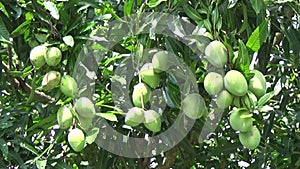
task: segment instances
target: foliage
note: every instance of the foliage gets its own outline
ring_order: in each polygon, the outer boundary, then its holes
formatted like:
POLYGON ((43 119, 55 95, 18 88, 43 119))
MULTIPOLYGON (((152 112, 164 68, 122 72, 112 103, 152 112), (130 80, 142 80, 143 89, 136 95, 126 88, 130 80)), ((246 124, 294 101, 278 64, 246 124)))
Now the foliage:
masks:
MULTIPOLYGON (((22 0, 18 1, 0 1, 0 44, 1 64, 0 89, 1 93, 0 102, 0 168, 152 168, 156 167, 165 168, 237 168, 241 167, 258 168, 300 168, 300 132, 299 128, 300 114, 300 66, 300 36, 299 23, 300 7, 299 2, 291 0, 271 0, 267 1, 259 0, 229 0, 225 1, 217 0, 151 0, 147 1, 135 0, 118 1, 74 0, 55 0, 51 1, 33 0, 22 0), (203 119, 197 120, 189 134, 175 147, 161 156, 157 156, 153 159, 148 158, 134 159, 116 156, 98 147, 95 143, 89 144, 80 152, 76 152, 71 149, 67 141, 67 130, 63 130, 58 127, 56 119, 56 113, 60 106, 72 103, 72 99, 62 94, 58 88, 51 91, 45 91, 40 87, 44 75, 51 70, 55 70, 63 74, 73 74, 76 61, 87 40, 96 32, 105 37, 114 33, 108 30, 107 21, 120 20, 125 16, 153 11, 170 13, 184 18, 206 32, 205 35, 193 34, 189 40, 194 40, 200 49, 213 39, 223 42, 228 50, 229 56, 228 69, 235 69, 241 71, 248 81, 253 75, 248 68, 254 68, 260 70, 266 77, 268 84, 267 94, 258 101, 259 106, 259 113, 253 113, 257 128, 261 131, 262 139, 259 147, 253 150, 249 150, 243 147, 238 140, 238 136, 229 125, 228 109, 222 115, 222 119, 214 132, 209 134, 202 144, 198 143, 199 134, 203 127, 203 119), (56 67, 45 66, 41 69, 37 70, 30 64, 29 55, 31 48, 41 44, 59 47, 63 51, 62 62, 56 67), (238 55, 233 54, 238 50, 238 55)), ((205 99, 206 103, 210 103, 211 98, 205 91, 203 85, 204 78, 208 71, 207 63, 203 61, 189 48, 175 39, 158 34, 154 39, 150 34, 140 34, 122 40, 108 50, 105 41, 101 42, 99 46, 95 46, 96 51, 106 54, 97 62, 96 105, 100 106, 100 116, 108 120, 111 126, 122 126, 124 117, 114 106, 110 89, 111 81, 114 71, 125 56, 144 48, 158 48, 165 49, 174 53, 189 66, 195 75, 201 96, 205 99)), ((170 78, 162 85, 168 96, 167 102, 168 106, 163 115, 163 129, 170 126, 176 117, 176 105, 180 104, 178 98, 179 91, 175 82, 170 78)), ((168 23, 164 30, 185 29, 178 24, 171 28, 172 23, 168 23)), ((143 133, 148 131, 144 128, 139 128, 143 133)), ((125 133, 127 129, 117 129, 125 133)))

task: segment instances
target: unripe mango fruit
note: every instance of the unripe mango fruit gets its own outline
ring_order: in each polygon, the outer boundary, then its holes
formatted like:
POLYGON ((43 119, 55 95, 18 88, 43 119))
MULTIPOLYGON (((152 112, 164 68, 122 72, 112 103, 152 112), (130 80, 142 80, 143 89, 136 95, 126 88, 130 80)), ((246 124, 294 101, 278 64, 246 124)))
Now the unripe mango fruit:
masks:
POLYGON ((208 94, 209 93, 211 95, 215 95, 219 93, 223 88, 223 79, 222 75, 218 74, 220 73, 212 72, 210 72, 205 76, 204 81, 204 87, 208 94))
POLYGON ((249 90, 254 93, 257 98, 259 98, 263 96, 266 92, 266 80, 264 76, 260 71, 256 70, 252 70, 251 72, 255 74, 253 78, 250 79, 249 84, 249 90))
POLYGON ((218 95, 216 99, 216 103, 219 108, 223 109, 227 108, 231 105, 233 100, 233 96, 226 90, 222 90, 218 95))
POLYGON ((152 110, 146 110, 144 114, 145 120, 144 124, 146 128, 153 132, 159 132, 161 129, 161 120, 160 116, 156 111, 152 110))
POLYGON ((248 87, 247 81, 246 80, 242 73, 236 70, 231 70, 227 72, 224 78, 224 84, 226 89, 232 94, 236 96, 243 96, 247 93, 248 87))
POLYGON ((58 86, 61 78, 61 76, 60 72, 56 71, 51 71, 47 73, 46 73, 44 77, 43 76, 42 85, 43 89, 47 90, 51 90, 57 86, 58 86))
POLYGON ((191 93, 186 96, 181 103, 181 107, 183 112, 186 115, 190 118, 193 119, 197 119, 201 117, 205 114, 207 114, 207 109, 204 100, 201 96, 200 94, 196 93, 191 93))
POLYGON ((79 124, 79 125, 82 129, 86 131, 87 130, 89 129, 93 121, 93 118, 87 118, 80 116, 78 116, 79 124))
POLYGON ((95 108, 93 103, 89 98, 85 97, 80 97, 82 98, 77 99, 74 106, 75 110, 79 116, 80 116, 84 118, 93 119, 95 117, 96 113, 95 108))
POLYGON ((251 115, 245 110, 237 109, 233 109, 235 110, 230 111, 230 120, 229 118, 230 126, 233 128, 231 129, 237 130, 242 132, 246 132, 250 130, 253 123, 251 115))
POLYGON ((31 62, 33 66, 37 68, 41 68, 45 63, 45 56, 47 51, 47 47, 41 45, 34 47, 30 52, 30 57, 29 57, 31 62))
POLYGON ((132 107, 134 108, 129 109, 127 113, 126 114, 125 119, 125 123, 129 126, 135 127, 144 122, 144 110, 142 108, 136 107, 132 107))
POLYGON ((248 132, 240 132, 239 135, 239 139, 242 145, 249 149, 253 150, 253 149, 257 148, 259 144, 261 139, 261 135, 257 127, 256 126, 252 126, 248 132))
POLYGON ((73 150, 77 152, 79 152, 84 148, 85 140, 85 136, 82 130, 78 128, 75 128, 71 130, 68 134, 68 142, 73 150))
POLYGON ((50 66, 56 66, 60 63, 62 56, 61 50, 59 48, 55 47, 52 47, 48 48, 48 49, 46 53, 45 58, 46 63, 50 66))
POLYGON ((65 129, 69 128, 72 124, 73 120, 73 115, 69 107, 67 106, 63 106, 59 108, 57 112, 57 120, 59 125, 61 129, 65 129))
POLYGON ((134 106, 138 107, 142 107, 142 105, 148 102, 151 96, 151 91, 150 89, 146 84, 142 83, 138 83, 138 84, 134 86, 133 92, 132 95, 132 99, 134 106))
POLYGON ((222 42, 216 40, 211 42, 210 42, 206 48, 205 47, 205 52, 206 58, 210 64, 211 63, 214 66, 218 68, 222 68, 227 62, 228 61, 228 57, 227 50, 225 46, 222 42))
POLYGON ((160 78, 159 74, 158 74, 154 72, 154 67, 153 69, 152 63, 147 63, 143 65, 139 72, 142 80, 143 82, 150 86, 150 87, 155 89, 160 83, 160 78))
POLYGON ((75 96, 78 92, 78 87, 76 82, 74 78, 68 75, 66 75, 61 78, 60 87, 60 89, 64 95, 65 95, 72 98, 75 97, 75 96))
POLYGON ((152 62, 153 67, 155 72, 159 73, 165 71, 167 71, 169 67, 169 62, 168 64, 169 56, 169 55, 167 51, 160 51, 158 52, 153 55, 152 62))

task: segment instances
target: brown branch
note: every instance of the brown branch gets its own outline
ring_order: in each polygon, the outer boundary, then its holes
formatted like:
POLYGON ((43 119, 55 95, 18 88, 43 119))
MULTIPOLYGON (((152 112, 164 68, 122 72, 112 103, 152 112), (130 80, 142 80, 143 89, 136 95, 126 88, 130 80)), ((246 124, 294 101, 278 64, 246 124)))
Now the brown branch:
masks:
MULTIPOLYGON (((20 88, 28 95, 30 95, 32 88, 30 85, 25 82, 23 78, 17 77, 15 78, 9 75, 8 70, 9 72, 9 66, 7 65, 2 61, 2 65, 5 71, 13 86, 18 89, 20 88)), ((45 103, 52 103, 56 100, 50 96, 49 96, 44 93, 39 91, 35 91, 34 96, 34 100, 39 101, 45 103)))

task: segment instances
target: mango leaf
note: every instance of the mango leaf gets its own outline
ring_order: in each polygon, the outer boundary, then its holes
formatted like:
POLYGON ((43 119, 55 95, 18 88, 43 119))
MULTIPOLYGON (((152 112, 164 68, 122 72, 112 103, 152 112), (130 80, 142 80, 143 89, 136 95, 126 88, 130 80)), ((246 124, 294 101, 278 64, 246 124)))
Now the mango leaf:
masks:
POLYGON ((124 4, 124 15, 127 16, 131 15, 134 1, 132 0, 127 0, 129 1, 125 1, 124 4))
POLYGON ((1 17, 0 20, 0 35, 5 41, 9 41, 9 38, 10 34, 5 25, 1 17))
POLYGON ((256 13, 257 14, 259 14, 261 10, 261 8, 262 8, 264 4, 263 0, 250 0, 250 1, 252 5, 252 7, 256 13))
POLYGON ((7 158, 8 157, 8 153, 9 153, 7 144, 5 140, 1 139, 0 140, 0 149, 2 152, 3 157, 7 158))
POLYGON ((73 37, 70 35, 63 37, 63 40, 66 45, 73 47, 75 42, 74 41, 73 37))
POLYGON ((86 141, 88 144, 92 144, 95 140, 99 132, 99 128, 96 127, 91 130, 87 132, 86 141))
POLYGON ((257 27, 249 38, 246 44, 246 46, 252 50, 252 51, 257 52, 268 37, 270 33, 270 20, 271 19, 267 18, 257 27))
POLYGON ((97 113, 97 117, 98 116, 105 118, 106 120, 113 121, 117 122, 118 121, 116 115, 112 113, 97 113))
POLYGON ((59 14, 58 10, 56 6, 53 2, 45 2, 43 3, 46 9, 50 11, 51 16, 57 20, 59 20, 59 14))
POLYGON ((259 107, 265 105, 268 101, 269 103, 270 99, 274 96, 274 91, 267 93, 259 99, 258 104, 259 107))
POLYGON ((147 4, 150 8, 154 8, 161 4, 163 2, 164 2, 168 0, 150 0, 147 4))

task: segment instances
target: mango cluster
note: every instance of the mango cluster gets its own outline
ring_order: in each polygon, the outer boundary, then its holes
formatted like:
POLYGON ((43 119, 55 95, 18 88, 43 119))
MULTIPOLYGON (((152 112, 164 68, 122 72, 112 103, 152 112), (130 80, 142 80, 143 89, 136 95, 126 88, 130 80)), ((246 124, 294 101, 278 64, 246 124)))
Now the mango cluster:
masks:
MULTIPOLYGON (((73 150, 77 152, 81 151, 84 147, 86 142, 85 132, 90 128, 93 120, 96 115, 95 107, 93 103, 90 99, 85 97, 81 97, 75 101, 74 107, 70 104, 66 105, 62 105, 57 112, 57 121, 61 129, 66 130, 70 129, 68 135, 68 142, 73 150), (70 128, 73 126, 72 130, 70 128)), ((42 82, 42 88, 47 91, 51 91, 58 86, 60 90, 64 95, 73 99, 77 96, 78 92, 78 86, 76 80, 72 76, 68 75, 61 76, 60 72, 53 70, 51 70, 44 75, 42 82)), ((38 70, 42 68, 46 64, 50 67, 56 67, 60 64, 62 57, 62 53, 60 49, 56 47, 49 47, 42 45, 40 45, 35 47, 31 50, 29 58, 33 66, 38 70)))
MULTIPOLYGON (((230 112, 230 124, 233 129, 239 132, 239 138, 241 143, 247 148, 252 149, 256 148, 259 144, 260 140, 260 133, 256 126, 253 125, 252 113, 249 113, 254 110, 258 100, 260 98, 266 93, 266 81, 263 74, 257 70, 251 70, 251 73, 254 75, 248 82, 245 77, 240 71, 231 69, 227 71, 224 76, 217 72, 210 72, 205 76, 204 81, 204 88, 208 94, 212 95, 218 108, 223 109, 230 107, 233 109, 230 112)), ((206 57, 208 62, 216 68, 224 68, 228 61, 228 53, 226 48, 224 44, 219 41, 213 41, 206 47, 205 52, 206 57)))
POLYGON ((151 98, 152 90, 158 88, 161 83, 161 73, 166 72, 169 68, 168 60, 170 59, 168 52, 164 51, 157 51, 153 56, 150 63, 146 63, 139 69, 138 74, 140 80, 139 83, 135 84, 133 88, 132 95, 132 102, 134 106, 127 111, 125 118, 125 123, 130 126, 135 127, 143 123, 145 127, 149 130, 153 132, 159 132, 161 129, 161 119, 160 114, 153 110, 146 110, 145 105, 151 98))
POLYGON ((76 126, 68 132, 68 141, 73 150, 78 152, 82 150, 84 148, 85 144, 85 133, 91 127, 93 120, 96 115, 96 112, 95 107, 93 103, 89 98, 85 97, 81 97, 75 101, 74 108, 71 104, 67 105, 64 105, 59 108, 57 112, 57 121, 61 129, 68 129, 73 126, 76 126))

